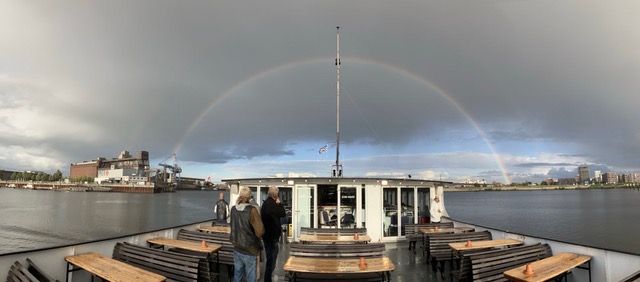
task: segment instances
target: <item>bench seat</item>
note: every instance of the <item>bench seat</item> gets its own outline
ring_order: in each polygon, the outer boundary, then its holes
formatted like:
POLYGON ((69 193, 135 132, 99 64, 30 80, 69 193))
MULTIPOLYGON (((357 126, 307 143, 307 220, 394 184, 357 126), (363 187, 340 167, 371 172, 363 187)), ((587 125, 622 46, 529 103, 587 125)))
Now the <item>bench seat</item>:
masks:
POLYGON ((409 243, 409 250, 413 249, 413 253, 416 254, 416 242, 422 240, 423 236, 419 229, 430 228, 434 228, 436 225, 440 228, 454 228, 453 222, 440 222, 438 223, 432 223, 412 224, 414 223, 405 224, 405 237, 409 243))
MULTIPOLYGON (((289 256, 324 258, 358 258, 362 257, 366 258, 381 257, 385 256, 386 251, 386 247, 384 243, 357 244, 352 245, 334 244, 304 244, 297 242, 289 243, 289 256)), ((384 278, 378 273, 364 273, 344 275, 338 274, 298 273, 296 276, 296 281, 305 281, 309 282, 314 281, 380 281, 384 278)), ((285 272, 285 280, 289 282, 290 272, 285 272)))
POLYGON ((300 234, 317 235, 322 235, 351 236, 357 233, 361 235, 366 235, 367 233, 366 228, 320 228, 300 227, 300 234))
POLYGON ((384 243, 354 244, 344 245, 346 244, 304 244, 297 242, 289 243, 289 256, 308 257, 325 257, 338 258, 381 257, 385 255, 386 248, 384 243))
POLYGON ((481 231, 479 232, 455 233, 437 233, 429 235, 426 240, 426 248, 428 251, 428 259, 430 259, 433 271, 437 273, 438 269, 441 271, 442 278, 444 275, 445 263, 451 261, 452 250, 448 244, 453 243, 471 241, 491 240, 492 238, 490 231, 481 231))
MULTIPOLYGON (((462 278, 470 276, 474 281, 507 281, 503 274, 503 272, 522 265, 552 256, 551 247, 547 244, 539 244, 520 246, 510 248, 493 250, 488 250, 467 255, 463 255, 463 260, 467 257, 468 264, 470 267, 470 273, 459 273, 462 278)), ((464 267, 460 269, 464 272, 464 267)))
POLYGON ((218 274, 211 270, 209 261, 200 256, 196 256, 140 246, 124 242, 125 243, 117 243, 114 248, 113 254, 113 258, 126 263, 167 277, 167 281, 218 281, 218 274))
POLYGON ((28 271, 27 267, 23 266, 19 261, 15 261, 13 265, 10 266, 10 269, 7 275, 6 281, 11 282, 33 281, 35 282, 40 281, 28 271))
POLYGON ((54 279, 46 273, 37 265, 29 258, 26 258, 27 264, 28 264, 27 269, 32 275, 38 279, 38 281, 45 282, 55 282, 59 281, 59 280, 54 279))
MULTIPOLYGON (((218 256, 219 264, 226 266, 227 276, 230 279, 233 275, 234 264, 233 251, 234 249, 233 244, 230 239, 230 234, 226 233, 213 233, 197 231, 193 231, 185 229, 180 229, 176 238, 179 240, 194 241, 199 242, 204 241, 208 243, 218 244, 223 247, 217 252, 218 256)), ((193 255, 196 256, 205 257, 205 255, 198 252, 174 248, 173 247, 170 251, 193 255)))

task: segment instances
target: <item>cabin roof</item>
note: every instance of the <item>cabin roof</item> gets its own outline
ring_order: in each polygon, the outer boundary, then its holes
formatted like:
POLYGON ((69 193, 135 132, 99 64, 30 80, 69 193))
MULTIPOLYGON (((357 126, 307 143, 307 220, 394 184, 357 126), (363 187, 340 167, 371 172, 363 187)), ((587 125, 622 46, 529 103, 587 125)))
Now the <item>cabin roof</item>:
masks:
POLYGON ((223 179, 222 181, 230 185, 234 184, 243 185, 291 185, 303 183, 316 184, 322 184, 329 185, 333 184, 350 185, 375 185, 396 186, 400 185, 407 186, 419 186, 432 187, 437 185, 440 186, 448 186, 454 182, 443 181, 408 178, 381 178, 359 177, 266 177, 264 178, 245 178, 223 179), (386 184, 382 183, 386 180, 386 184))

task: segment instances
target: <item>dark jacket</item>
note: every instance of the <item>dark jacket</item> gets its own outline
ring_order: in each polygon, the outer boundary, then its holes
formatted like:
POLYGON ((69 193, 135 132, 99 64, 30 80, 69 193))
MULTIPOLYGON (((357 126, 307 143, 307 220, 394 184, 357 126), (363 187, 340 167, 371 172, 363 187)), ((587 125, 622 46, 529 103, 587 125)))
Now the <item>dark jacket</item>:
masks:
POLYGON ((253 255, 257 256, 262 248, 260 239, 264 234, 264 227, 257 209, 247 203, 242 203, 234 206, 231 210, 231 241, 234 245, 234 250, 246 255, 253 255))
POLYGON ((214 207, 214 211, 218 220, 222 220, 226 221, 229 214, 229 206, 227 202, 223 199, 220 199, 216 204, 214 207))
POLYGON ((278 205, 272 197, 268 197, 263 203, 260 212, 265 230, 264 236, 262 237, 265 242, 273 242, 279 240, 282 232, 280 218, 286 216, 286 212, 284 206, 280 203, 278 205))

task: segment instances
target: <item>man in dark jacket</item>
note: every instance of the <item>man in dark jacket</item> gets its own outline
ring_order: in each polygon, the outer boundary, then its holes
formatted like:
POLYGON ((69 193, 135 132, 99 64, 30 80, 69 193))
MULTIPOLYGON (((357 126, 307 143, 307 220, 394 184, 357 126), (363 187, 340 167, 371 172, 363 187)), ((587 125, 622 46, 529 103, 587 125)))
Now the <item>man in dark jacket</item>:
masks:
POLYGON ((287 215, 284 207, 281 203, 278 195, 279 189, 274 186, 270 186, 268 192, 268 198, 263 202, 260 213, 265 230, 264 236, 262 237, 264 244, 266 259, 266 267, 264 277, 264 282, 272 282, 272 275, 276 265, 276 262, 279 250, 278 242, 282 232, 280 219, 287 215))
POLYGON ((239 192, 239 195, 235 206, 231 210, 230 223, 231 229, 231 241, 234 245, 234 250, 233 254, 234 260, 234 281, 238 282, 242 281, 243 276, 249 281, 257 281, 257 257, 261 249, 260 239, 264 234, 265 230, 260 217, 259 211, 253 206, 249 204, 252 193, 250 189, 246 187, 242 187, 239 192))
POLYGON ((225 200, 225 196, 223 192, 219 192, 219 199, 217 203, 215 204, 214 208, 214 212, 216 215, 216 222, 221 223, 227 223, 227 218, 229 214, 229 206, 227 202, 225 200))

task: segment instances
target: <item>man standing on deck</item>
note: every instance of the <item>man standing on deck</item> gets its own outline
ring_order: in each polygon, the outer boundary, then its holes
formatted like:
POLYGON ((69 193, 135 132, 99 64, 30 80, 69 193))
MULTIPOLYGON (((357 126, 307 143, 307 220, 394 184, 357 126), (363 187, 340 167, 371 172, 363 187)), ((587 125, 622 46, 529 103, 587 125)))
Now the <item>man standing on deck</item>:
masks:
POLYGON ((440 201, 440 199, 438 195, 436 195, 434 199, 434 202, 432 202, 430 210, 430 219, 431 223, 438 223, 441 221, 441 217, 443 213, 444 208, 443 205, 440 201))
POLYGON ((227 218, 229 215, 229 206, 225 199, 224 193, 220 192, 219 196, 219 200, 217 202, 214 207, 214 213, 216 214, 217 218, 216 217, 216 222, 221 223, 225 223, 227 222, 227 218))
POLYGON ((261 216, 265 229, 265 233, 263 239, 266 257, 266 267, 264 277, 264 282, 271 282, 272 280, 273 271, 274 271, 279 250, 278 242, 282 232, 280 219, 286 216, 286 212, 284 207, 280 201, 278 194, 280 190, 274 186, 270 186, 268 192, 268 198, 263 203, 261 209, 261 216))
POLYGON ((230 237, 234 247, 233 255, 234 259, 234 282, 241 282, 244 276, 248 282, 257 281, 257 257, 262 247, 260 240, 265 231, 259 212, 255 207, 249 204, 252 193, 250 189, 246 187, 242 187, 239 192, 238 198, 236 204, 231 210, 231 233, 230 237))

